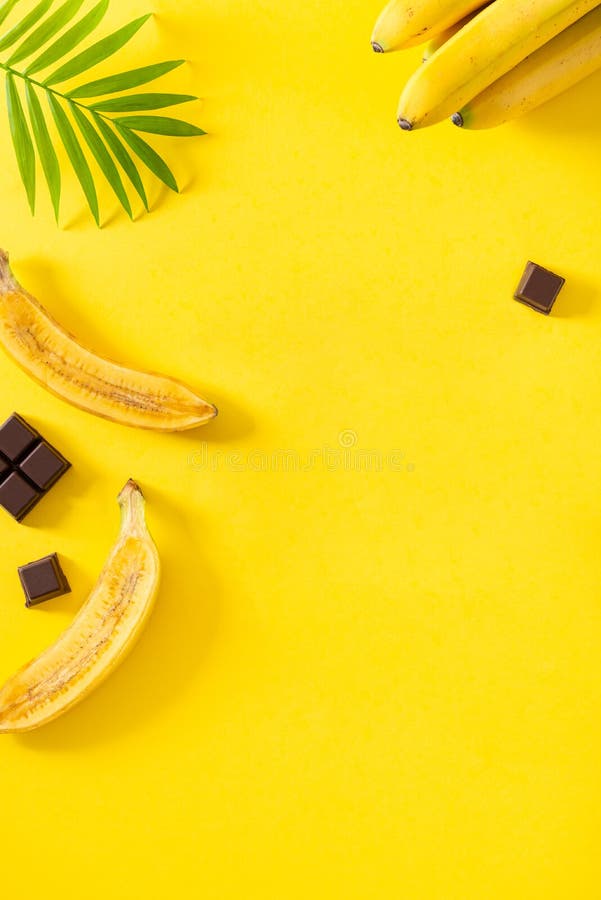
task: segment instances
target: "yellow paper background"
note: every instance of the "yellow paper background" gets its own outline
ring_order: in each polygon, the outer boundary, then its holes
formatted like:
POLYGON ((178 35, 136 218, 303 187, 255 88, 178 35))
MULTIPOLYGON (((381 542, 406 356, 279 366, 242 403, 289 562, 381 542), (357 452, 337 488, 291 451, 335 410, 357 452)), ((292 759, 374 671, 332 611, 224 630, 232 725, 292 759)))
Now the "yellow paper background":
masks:
POLYGON ((383 58, 370 54, 368 39, 379 2, 354 0, 290 4, 267 0, 121 0, 112 4, 105 32, 153 7, 156 17, 120 56, 123 67, 184 55, 191 64, 165 78, 164 88, 199 93, 205 102, 181 111, 211 132, 198 142, 158 139, 184 188, 181 198, 151 186, 154 212, 130 225, 107 190, 100 193, 105 225, 99 232, 87 217, 73 176, 66 176, 63 228, 55 228, 44 187, 35 220, 28 212, 5 125, 0 131, 1 245, 9 249, 16 273, 56 316, 97 350, 136 365, 168 371, 200 387, 222 410, 216 424, 184 436, 142 434, 85 415, 47 394, 1 357, 2 418, 16 408, 71 457, 75 468, 23 525, 0 518, 0 680, 53 640, 69 622, 93 583, 117 529, 116 493, 130 474, 139 479, 147 493, 149 520, 163 559, 164 579, 156 613, 132 657, 86 704, 36 734, 0 739, 0 821, 3 897, 159 898, 199 896, 211 900, 306 898, 358 900, 590 900, 601 895, 598 843, 601 826, 601 372, 599 75, 518 124, 488 133, 462 133, 450 125, 407 136, 393 121, 398 94, 420 51, 383 58), (33 611, 24 610, 15 566, 58 550, 74 593, 33 611), (565 274, 568 283, 549 319, 513 302, 511 294, 528 257, 565 274))

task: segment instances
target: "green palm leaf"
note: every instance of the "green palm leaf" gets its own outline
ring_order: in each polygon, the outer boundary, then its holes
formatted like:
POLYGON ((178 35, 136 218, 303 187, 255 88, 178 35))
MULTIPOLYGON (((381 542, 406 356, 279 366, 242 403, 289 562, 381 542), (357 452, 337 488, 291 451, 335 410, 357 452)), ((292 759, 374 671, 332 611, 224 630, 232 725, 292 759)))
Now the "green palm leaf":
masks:
POLYGON ((131 218, 133 217, 130 203, 117 168, 105 145, 93 126, 82 111, 74 104, 70 102, 70 108, 73 116, 89 148, 123 207, 131 218))
POLYGON ((8 73, 6 80, 7 103, 11 127, 11 133, 20 173, 25 188, 32 214, 35 210, 35 154, 32 140, 26 120, 21 102, 12 73, 8 73))
POLYGON ((42 18, 52 5, 53 0, 42 0, 21 22, 13 27, 0 41, 0 52, 11 46, 23 36, 42 18))
POLYGON ((168 117, 158 116, 130 116, 128 117, 121 117, 115 120, 121 127, 137 131, 161 135, 184 137, 200 136, 206 134, 203 130, 192 124, 168 117))
POLYGON ((40 102, 31 83, 26 81, 25 88, 30 118, 33 132, 43 170, 46 178, 56 219, 58 223, 61 188, 61 177, 59 163, 43 114, 40 102))
POLYGON ((26 74, 31 75, 46 68, 65 56, 95 30, 102 20, 108 9, 110 0, 102 0, 95 7, 28 66, 26 74))
POLYGON ((149 208, 146 194, 142 180, 131 157, 121 141, 108 125, 96 112, 92 111, 92 115, 98 128, 115 157, 119 163, 140 197, 147 212, 149 208))
MULTIPOLYGON (((94 173, 101 170, 126 213, 133 218, 131 202, 126 186, 131 185, 148 211, 148 201, 140 170, 141 164, 173 191, 178 192, 177 182, 167 162, 137 132, 185 138, 202 135, 204 131, 196 125, 169 116, 145 114, 197 100, 191 94, 155 92, 130 93, 137 88, 154 81, 182 65, 185 60, 175 59, 135 68, 73 86, 67 92, 56 86, 73 79, 114 55, 131 40, 150 16, 140 17, 81 50, 81 45, 99 26, 108 10, 110 0, 96 0, 87 13, 83 5, 90 0, 62 0, 51 10, 54 0, 37 0, 36 5, 0 37, 0 76, 5 76, 9 125, 19 171, 32 212, 35 208, 36 190, 36 156, 44 174, 55 215, 58 222, 62 183, 60 156, 56 149, 57 136, 63 145, 96 223, 101 222, 94 173), (23 81, 28 117, 18 87, 18 80, 23 81), (53 70, 40 82, 32 77, 43 70, 53 70), (47 107, 40 102, 42 93, 46 95, 47 107), (3 60, 1 55, 6 49, 10 55, 3 60), (93 171, 87 159, 94 159, 93 171), (85 13, 76 19, 82 7, 85 13)), ((0 0, 0 26, 6 21, 21 0, 0 0)))
POLYGON ((33 32, 23 42, 11 56, 8 61, 9 65, 13 65, 34 53, 61 30, 77 13, 83 4, 83 0, 68 0, 62 6, 33 32))
POLYGON ((67 96, 74 98, 80 98, 95 97, 118 92, 135 88, 150 82, 182 65, 186 60, 173 60, 136 69, 90 82, 67 92, 67 96))
POLYGON ((148 14, 137 19, 83 51, 50 75, 44 82, 47 85, 56 84, 70 79, 96 65, 111 56, 128 42, 152 15, 148 14))
POLYGON ((93 178, 89 166, 78 142, 72 126, 66 114, 53 94, 49 93, 48 99, 58 132, 86 198, 90 209, 97 225, 99 225, 99 212, 97 196, 93 178))
POLYGON ((121 126, 117 120, 114 123, 124 140, 147 167, 166 185, 175 192, 180 192, 175 178, 169 167, 154 149, 140 137, 126 128, 121 126))
POLYGON ((19 1, 20 0, 5 0, 5 2, 0 5, 0 25, 4 24, 3 23, 10 14, 19 1))
POLYGON ((92 104, 91 108, 99 112, 120 112, 153 110, 160 109, 193 101, 198 98, 191 95, 160 93, 147 93, 143 94, 132 94, 125 96, 113 98, 92 104))

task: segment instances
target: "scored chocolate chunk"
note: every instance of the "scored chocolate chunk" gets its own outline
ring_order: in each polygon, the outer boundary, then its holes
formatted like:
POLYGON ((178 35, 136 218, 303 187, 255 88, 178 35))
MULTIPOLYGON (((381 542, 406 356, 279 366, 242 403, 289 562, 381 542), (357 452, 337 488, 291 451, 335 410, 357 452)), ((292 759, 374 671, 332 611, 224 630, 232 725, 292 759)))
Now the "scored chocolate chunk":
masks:
POLYGON ((15 413, 8 418, 0 428, 0 452, 10 461, 15 462, 34 444, 39 437, 38 432, 30 426, 22 417, 15 413))
POLYGON ((18 521, 22 520, 70 467, 70 463, 30 425, 20 415, 13 413, 0 428, 0 505, 18 521))
POLYGON ((70 466, 68 462, 61 454, 45 441, 40 441, 19 465, 20 471, 28 477, 40 490, 47 491, 70 466))
POLYGON ((18 568, 18 573, 26 598, 26 607, 31 607, 70 592, 70 586, 60 564, 57 554, 54 553, 46 557, 18 568))
POLYGON ((0 505, 18 521, 22 520, 38 502, 42 495, 32 484, 17 471, 12 471, 0 485, 0 505))
POLYGON ((518 300, 533 309, 544 314, 549 314, 558 295, 565 282, 564 278, 539 265, 529 261, 526 266, 519 284, 514 295, 514 299, 518 300))

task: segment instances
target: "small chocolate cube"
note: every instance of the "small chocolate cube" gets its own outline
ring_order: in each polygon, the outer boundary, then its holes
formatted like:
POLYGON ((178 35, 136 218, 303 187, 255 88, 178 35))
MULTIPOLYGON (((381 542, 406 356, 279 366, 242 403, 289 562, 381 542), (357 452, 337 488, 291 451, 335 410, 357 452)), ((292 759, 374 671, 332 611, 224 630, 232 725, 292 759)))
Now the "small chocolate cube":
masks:
POLYGON ((11 472, 0 485, 0 505, 18 521, 22 520, 36 504, 42 495, 28 480, 15 470, 11 472))
POLYGON ((518 300, 533 309, 547 315, 549 314, 558 295, 565 282, 564 278, 555 274, 549 270, 529 261, 526 266, 518 287, 514 295, 514 299, 518 300))
POLYGON ((13 413, 0 428, 0 505, 4 508, 20 522, 70 467, 70 463, 31 426, 19 414, 13 413))
POLYGON ((39 436, 37 432, 18 414, 14 413, 4 423, 0 428, 0 452, 11 461, 15 462, 35 443, 39 436))
POLYGON ((18 568, 19 577, 26 597, 26 607, 32 607, 70 592, 70 586, 60 564, 57 554, 54 553, 46 557, 18 568))
POLYGON ((25 475, 42 491, 47 491, 71 465, 61 454, 45 441, 40 441, 19 465, 20 471, 25 475))

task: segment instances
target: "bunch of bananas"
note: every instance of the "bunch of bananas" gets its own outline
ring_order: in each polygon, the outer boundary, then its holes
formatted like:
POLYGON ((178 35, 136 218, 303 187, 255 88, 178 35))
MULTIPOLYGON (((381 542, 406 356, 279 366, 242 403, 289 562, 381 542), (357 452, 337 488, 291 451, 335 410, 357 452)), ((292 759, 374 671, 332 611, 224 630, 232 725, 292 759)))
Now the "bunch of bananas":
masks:
POLYGON ((399 126, 406 131, 428 126, 450 117, 456 125, 474 129, 494 127, 537 107, 601 68, 601 1, 595 0, 495 0, 483 6, 481 0, 391 0, 378 18, 372 36, 372 48, 380 54, 424 43, 423 63, 406 84, 400 98, 397 116, 399 126))

